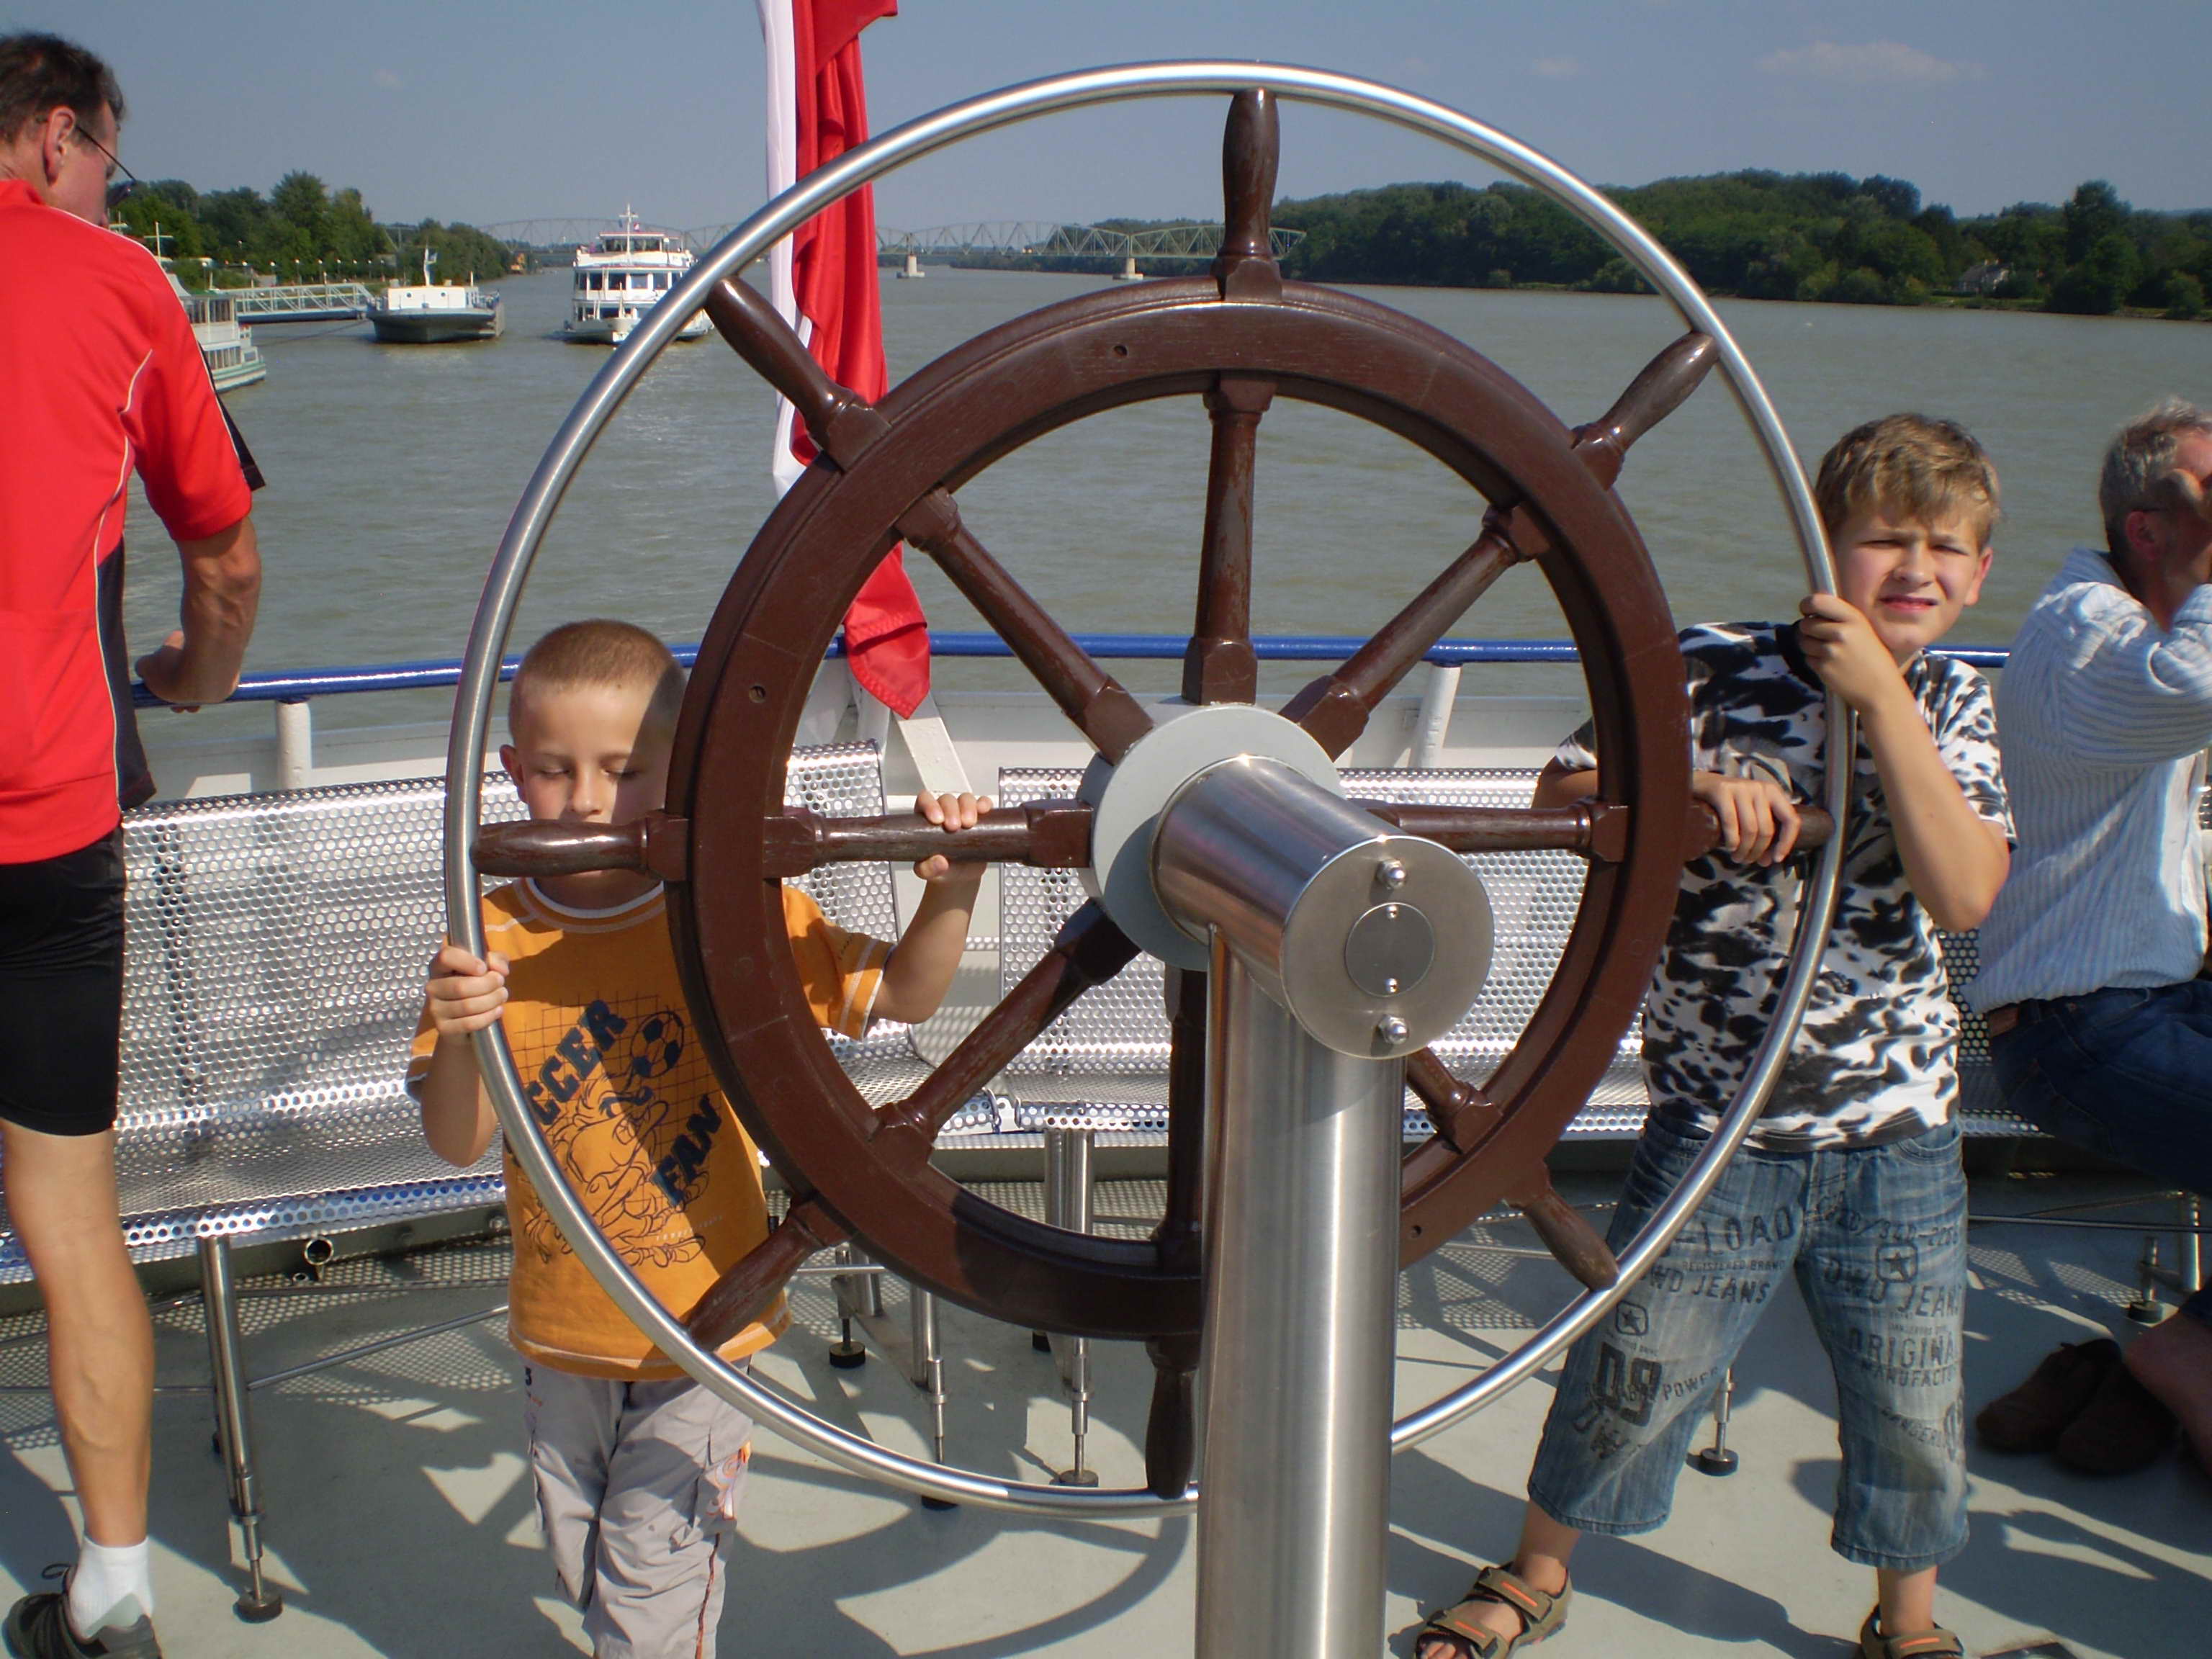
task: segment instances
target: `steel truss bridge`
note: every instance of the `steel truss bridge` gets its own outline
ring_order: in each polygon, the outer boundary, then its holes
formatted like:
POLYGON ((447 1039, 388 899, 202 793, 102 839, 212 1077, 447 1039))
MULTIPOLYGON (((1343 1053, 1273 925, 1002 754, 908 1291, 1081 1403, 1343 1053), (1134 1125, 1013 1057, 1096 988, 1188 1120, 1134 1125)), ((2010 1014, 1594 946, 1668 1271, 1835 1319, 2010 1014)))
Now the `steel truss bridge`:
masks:
MULTIPOLYGON (((1208 260, 1217 252, 1224 230, 1221 223, 1180 223, 1127 231, 1062 222, 1003 221, 947 225, 914 229, 878 227, 877 235, 879 255, 939 258, 981 254, 1051 260, 1208 260)), ((481 227, 488 234, 513 246, 539 249, 587 245, 612 222, 605 218, 544 218, 507 222, 481 227)), ((735 228, 735 222, 686 228, 641 224, 642 231, 663 233, 702 255, 735 228)), ((1305 237, 1303 231, 1277 228, 1271 231, 1272 251, 1278 258, 1305 237)))
MULTIPOLYGON (((1052 260, 1103 259, 1130 261, 1210 259, 1218 252, 1224 230, 1221 223, 1182 223, 1127 231, 1081 224, 1047 222, 987 222, 915 229, 878 228, 878 253, 927 257, 993 254, 1052 260)), ((1305 237, 1302 230, 1272 229, 1272 252, 1278 258, 1305 237)))

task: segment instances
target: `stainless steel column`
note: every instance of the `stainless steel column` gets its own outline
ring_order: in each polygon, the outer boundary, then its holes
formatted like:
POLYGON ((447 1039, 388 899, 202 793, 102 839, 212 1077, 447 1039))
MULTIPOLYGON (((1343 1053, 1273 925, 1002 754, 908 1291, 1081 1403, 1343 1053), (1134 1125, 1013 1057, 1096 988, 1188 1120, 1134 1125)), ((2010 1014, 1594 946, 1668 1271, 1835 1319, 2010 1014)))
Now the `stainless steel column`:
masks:
POLYGON ((1187 783, 1162 811, 1151 854, 1154 888, 1175 926, 1208 942, 1207 1161, 1196 1653, 1203 1659, 1330 1659, 1381 1651, 1382 1642, 1405 1056, 1446 1030, 1479 990, 1489 958, 1490 912, 1480 884, 1462 860, 1431 843, 1399 834, 1285 764, 1248 757, 1215 765, 1187 783))
POLYGON ((264 1583, 260 1526, 263 1518, 252 1454, 247 1380, 245 1375, 228 1239, 203 1236, 198 1243, 218 1443, 226 1467, 233 1517, 238 1524, 248 1583, 234 1605, 239 1617, 252 1623, 272 1620, 283 1611, 282 1595, 264 1583))
POLYGON ((1233 951, 1217 942, 1210 988, 1209 1166, 1196 1651, 1206 1659, 1334 1659, 1382 1650, 1395 1318, 1399 1160, 1404 1061, 1352 1059, 1315 1042, 1285 1009, 1261 993, 1233 951))

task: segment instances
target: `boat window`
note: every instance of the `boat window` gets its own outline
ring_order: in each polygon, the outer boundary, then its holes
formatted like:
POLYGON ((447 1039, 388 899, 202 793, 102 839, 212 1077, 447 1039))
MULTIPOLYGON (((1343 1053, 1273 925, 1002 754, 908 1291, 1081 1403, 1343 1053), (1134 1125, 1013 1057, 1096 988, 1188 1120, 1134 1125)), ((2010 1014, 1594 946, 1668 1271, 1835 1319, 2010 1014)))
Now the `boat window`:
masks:
POLYGON ((602 319, 610 320, 617 319, 620 313, 620 308, 616 307, 603 307, 599 313, 602 319))
POLYGON ((602 286, 602 277, 600 273, 592 272, 587 275, 586 283, 589 289, 595 290, 599 289, 602 286))
POLYGON ((653 279, 653 284, 656 289, 666 290, 670 285, 670 276, 668 273, 655 273, 653 279))

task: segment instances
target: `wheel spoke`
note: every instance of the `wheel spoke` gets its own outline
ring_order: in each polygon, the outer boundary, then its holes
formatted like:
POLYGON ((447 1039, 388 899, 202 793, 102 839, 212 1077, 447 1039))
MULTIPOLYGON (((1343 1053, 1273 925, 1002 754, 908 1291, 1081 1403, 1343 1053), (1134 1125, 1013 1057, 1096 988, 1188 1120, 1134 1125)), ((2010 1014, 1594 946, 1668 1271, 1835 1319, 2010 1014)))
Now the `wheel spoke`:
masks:
POLYGON ((1341 754, 1359 736, 1372 712, 1501 574, 1522 560, 1500 514, 1493 507, 1478 539, 1335 672, 1308 684, 1284 709, 1285 716, 1297 722, 1334 757, 1341 754))
POLYGON ((655 875, 666 881, 687 878, 689 821, 656 812, 623 824, 574 824, 538 820, 524 820, 479 826, 471 850, 475 868, 483 875, 539 878, 620 869, 655 875))
MULTIPOLYGON (((1208 979, 1202 972, 1169 969, 1171 1003, 1167 1200, 1163 1219, 1152 1234, 1163 1273, 1196 1274, 1201 1267, 1208 979)), ((1198 1339, 1192 1337, 1154 1338, 1146 1345, 1156 1372, 1145 1444, 1147 1487, 1158 1496, 1180 1497, 1192 1479, 1196 1447, 1194 1374, 1200 1356, 1198 1339)))
POLYGON ((1152 721, 1129 692, 1053 619, 965 527, 952 496, 942 489, 931 491, 898 521, 898 531, 908 542, 926 551, 982 615, 1066 715, 1109 761, 1115 761, 1152 727, 1152 721))
MULTIPOLYGON (((1479 538, 1458 559, 1338 670, 1304 688, 1284 710, 1334 756, 1340 755, 1360 735, 1375 708, 1508 568, 1551 551, 1547 533, 1517 497, 1494 501, 1479 538)), ((1631 446, 1692 395, 1718 359, 1713 338, 1694 331, 1678 338, 1645 366, 1602 417, 1574 430, 1573 451, 1602 488, 1613 486, 1631 446)))
POLYGON ((722 1273, 685 1316, 686 1328, 702 1347, 714 1352, 766 1312, 793 1272, 817 1250, 847 1241, 850 1231, 811 1194, 795 1197, 784 1218, 763 1242, 722 1273))
POLYGON ((1468 1153, 1503 1122, 1503 1113, 1480 1087, 1455 1078, 1431 1048, 1424 1048, 1407 1060, 1407 1083, 1428 1112, 1438 1136, 1455 1152, 1468 1153))
POLYGON ((1629 808, 1591 799, 1553 808, 1433 805, 1418 803, 1361 801, 1358 805, 1408 834, 1419 836, 1461 854, 1559 850, 1610 861, 1619 859, 1626 843, 1629 808))
POLYGON ((1182 673, 1182 697, 1193 703, 1251 702, 1256 693, 1256 659, 1251 641, 1250 609, 1254 477, 1257 427, 1274 393, 1272 380, 1224 374, 1205 398, 1212 422, 1212 440, 1197 611, 1182 673))
POLYGON ((939 1131, 964 1104, 1085 990, 1111 978, 1137 954, 1137 948, 1093 901, 1075 912, 1054 945, 906 1100, 884 1108, 874 1121, 874 1139, 890 1158, 901 1146, 916 1164, 926 1161, 939 1131))
POLYGON ((791 402, 817 449, 842 468, 848 467, 888 428, 882 416, 865 400, 832 379, 765 298, 733 276, 714 285, 704 308, 726 342, 783 397, 791 402))
POLYGON ((763 825, 764 873, 787 879, 829 864, 879 861, 911 863, 940 854, 956 861, 1022 863, 1042 868, 1078 868, 1088 862, 1091 810, 1087 803, 1054 800, 1001 808, 982 814, 972 829, 947 832, 910 812, 875 817, 824 817, 799 807, 769 817, 763 825))
POLYGON ((1506 1200, 1522 1212, 1554 1258, 1586 1288, 1602 1291, 1618 1282, 1620 1266, 1608 1245, 1583 1216, 1554 1191, 1547 1168, 1539 1162, 1528 1183, 1507 1191, 1506 1200))
MULTIPOLYGON (((1526 808, 1436 805, 1420 803, 1362 802, 1365 809, 1407 833, 1419 836, 1462 854, 1556 849, 1604 862, 1617 862, 1626 854, 1631 810, 1626 805, 1590 799, 1560 807, 1526 808)), ((1685 824, 1682 855, 1686 862, 1710 854, 1720 844, 1720 827, 1713 810, 1703 801, 1692 799, 1685 824)), ((1823 809, 1801 805, 1797 848, 1811 849, 1824 845, 1834 830, 1832 818, 1823 809)))
POLYGON ((1281 295, 1281 276, 1271 245, 1271 212, 1279 154, 1279 119, 1275 95, 1263 89, 1250 89, 1234 95, 1225 125, 1223 151, 1224 235, 1211 271, 1224 299, 1274 300, 1281 295))

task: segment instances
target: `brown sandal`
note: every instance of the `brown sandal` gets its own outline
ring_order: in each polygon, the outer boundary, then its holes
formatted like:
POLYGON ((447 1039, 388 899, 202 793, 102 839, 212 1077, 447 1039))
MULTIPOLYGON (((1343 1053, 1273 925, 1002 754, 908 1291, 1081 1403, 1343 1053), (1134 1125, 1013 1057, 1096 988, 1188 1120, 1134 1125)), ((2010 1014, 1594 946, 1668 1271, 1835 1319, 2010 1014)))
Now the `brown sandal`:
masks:
POLYGON ((1417 1656, 1428 1637, 1443 1637, 1465 1644, 1471 1659, 1503 1659, 1517 1650, 1540 1642, 1563 1628, 1572 1593, 1571 1580, 1556 1595, 1540 1591, 1504 1566, 1492 1565, 1481 1569, 1463 1600, 1428 1617, 1417 1632, 1413 1645, 1417 1656), (1522 1630, 1515 1636, 1504 1636, 1473 1623, 1466 1616, 1472 1609, 1492 1604, 1504 1605, 1523 1620, 1522 1630))
POLYGON ((1942 1627, 1888 1634, 1880 1632, 1878 1608, 1869 1614, 1860 1632, 1859 1644, 1862 1659, 1965 1659, 1966 1652, 1961 1638, 1953 1631, 1942 1627))

